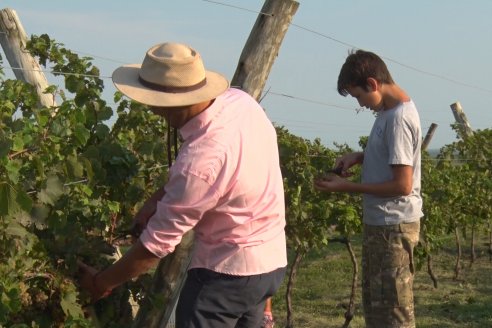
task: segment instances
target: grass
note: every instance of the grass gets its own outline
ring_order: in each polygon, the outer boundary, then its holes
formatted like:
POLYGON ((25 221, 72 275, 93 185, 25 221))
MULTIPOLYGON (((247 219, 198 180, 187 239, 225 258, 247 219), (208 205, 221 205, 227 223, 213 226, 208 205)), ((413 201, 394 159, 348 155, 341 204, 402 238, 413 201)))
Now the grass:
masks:
MULTIPOLYGON (((492 263, 484 246, 484 241, 480 241, 475 263, 470 267, 468 248, 463 248, 462 272, 458 280, 453 279, 456 258, 453 239, 450 239, 439 253, 433 255, 434 271, 438 279, 438 289, 434 288, 425 264, 415 274, 414 291, 416 319, 418 328, 481 328, 492 327, 492 263)), ((343 244, 332 243, 324 249, 310 252, 303 260, 297 276, 296 286, 292 295, 294 326, 304 328, 321 328, 342 327, 350 293, 352 274, 352 267, 348 252, 343 244)), ((273 305, 276 327, 285 327, 286 313, 285 291, 287 278, 273 299, 273 305)), ((356 309, 355 315, 350 324, 351 328, 364 327, 361 305, 360 274, 360 264, 361 244, 360 239, 354 238, 353 245, 358 260, 359 270, 359 283, 357 287, 356 309)))

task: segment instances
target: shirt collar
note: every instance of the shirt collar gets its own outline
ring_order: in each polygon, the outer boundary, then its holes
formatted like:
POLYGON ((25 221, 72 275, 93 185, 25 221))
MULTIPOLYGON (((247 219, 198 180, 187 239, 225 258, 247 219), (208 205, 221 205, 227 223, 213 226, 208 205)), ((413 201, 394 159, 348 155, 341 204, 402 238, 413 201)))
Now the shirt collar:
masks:
POLYGON ((191 136, 199 131, 205 126, 209 124, 212 120, 218 113, 220 111, 221 105, 223 101, 223 94, 220 94, 214 101, 210 106, 199 114, 194 117, 182 126, 179 130, 181 137, 185 140, 189 139, 191 136))

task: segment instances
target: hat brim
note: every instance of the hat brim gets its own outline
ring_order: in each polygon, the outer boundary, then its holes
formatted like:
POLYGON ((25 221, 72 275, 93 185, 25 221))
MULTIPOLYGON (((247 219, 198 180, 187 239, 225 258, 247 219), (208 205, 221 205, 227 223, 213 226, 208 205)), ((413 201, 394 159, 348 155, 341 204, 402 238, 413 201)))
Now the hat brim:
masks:
POLYGON ((209 100, 214 99, 225 91, 229 86, 228 80, 220 74, 210 71, 206 71, 206 84, 199 89, 192 91, 180 93, 173 93, 160 91, 149 88, 140 83, 139 78, 140 64, 123 65, 113 72, 112 79, 114 84, 118 90, 128 97, 140 103, 151 106, 160 107, 177 107, 190 105, 200 103, 209 100))

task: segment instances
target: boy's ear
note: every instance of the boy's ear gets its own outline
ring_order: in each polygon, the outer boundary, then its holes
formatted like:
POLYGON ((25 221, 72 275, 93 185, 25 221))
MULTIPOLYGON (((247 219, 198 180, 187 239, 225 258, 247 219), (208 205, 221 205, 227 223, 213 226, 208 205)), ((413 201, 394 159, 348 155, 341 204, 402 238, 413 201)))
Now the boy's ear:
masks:
POLYGON ((378 90, 380 85, 378 81, 376 79, 372 78, 367 78, 367 82, 368 88, 372 91, 376 91, 378 90))

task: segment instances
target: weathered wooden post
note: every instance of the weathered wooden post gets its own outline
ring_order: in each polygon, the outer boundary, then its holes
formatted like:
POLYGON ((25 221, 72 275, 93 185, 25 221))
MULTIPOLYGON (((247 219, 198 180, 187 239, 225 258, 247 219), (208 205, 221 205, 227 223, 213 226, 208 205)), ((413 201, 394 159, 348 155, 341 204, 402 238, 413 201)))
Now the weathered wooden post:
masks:
MULTIPOLYGON (((291 21, 299 5, 295 0, 266 0, 248 39, 240 57, 237 69, 231 81, 231 86, 240 88, 258 100, 261 94, 274 61, 278 54, 279 48, 291 21)), ((175 254, 169 255, 161 261, 155 275, 152 290, 145 303, 140 308, 133 328, 143 328, 166 327, 178 298, 180 289, 186 276, 187 266, 190 260, 193 242, 192 241, 193 235, 185 236, 181 244, 176 247, 175 254), (150 300, 155 297, 164 301, 161 308, 156 309, 150 300)))
POLYGON ((238 87, 247 92, 257 100, 259 100, 274 61, 278 54, 281 44, 294 15, 298 9, 299 3, 291 0, 266 0, 260 13, 258 16, 240 57, 239 62, 231 82, 231 86, 238 87))
POLYGON ((27 35, 15 11, 15 10, 8 8, 0 10, 0 40, 1 44, 7 59, 13 69, 14 74, 18 80, 21 80, 34 86, 40 99, 40 105, 44 107, 56 106, 53 95, 43 93, 49 84, 37 61, 24 49, 27 41, 27 35))
MULTIPOLYGON (((431 140, 438 125, 434 123, 432 123, 422 143, 421 150, 422 151, 426 151, 431 140)), ((433 282, 434 288, 438 288, 438 281, 434 273, 433 268, 433 261, 430 252, 427 256, 427 271, 430 277, 433 282)), ((427 236, 425 231, 422 231, 423 237, 421 241, 425 244, 426 242, 427 244, 427 236)))
POLYGON ((427 149, 430 142, 438 125, 434 123, 432 123, 422 143, 421 150, 425 150, 427 149))
POLYGON ((452 110, 455 120, 458 125, 458 132, 459 136, 463 139, 465 139, 468 137, 473 135, 473 131, 468 121, 460 103, 456 102, 450 105, 450 106, 452 110))
POLYGON ((140 307, 132 327, 139 328, 143 328, 166 327, 172 315, 182 286, 186 277, 186 273, 191 257, 194 234, 192 230, 183 236, 181 243, 176 247, 175 251, 161 260, 154 274, 151 290, 144 302, 140 307), (157 308, 154 299, 158 299, 162 305, 157 308))
MULTIPOLYGON (((464 140, 473 135, 473 131, 459 102, 456 102, 450 105, 458 128, 457 132, 459 137, 464 140)), ((455 274, 454 278, 457 279, 461 271, 461 256, 460 233, 459 229, 457 225, 454 230, 455 230, 455 239, 458 246, 458 253, 455 266, 455 274)), ((472 234, 474 233, 472 228, 472 234)))

